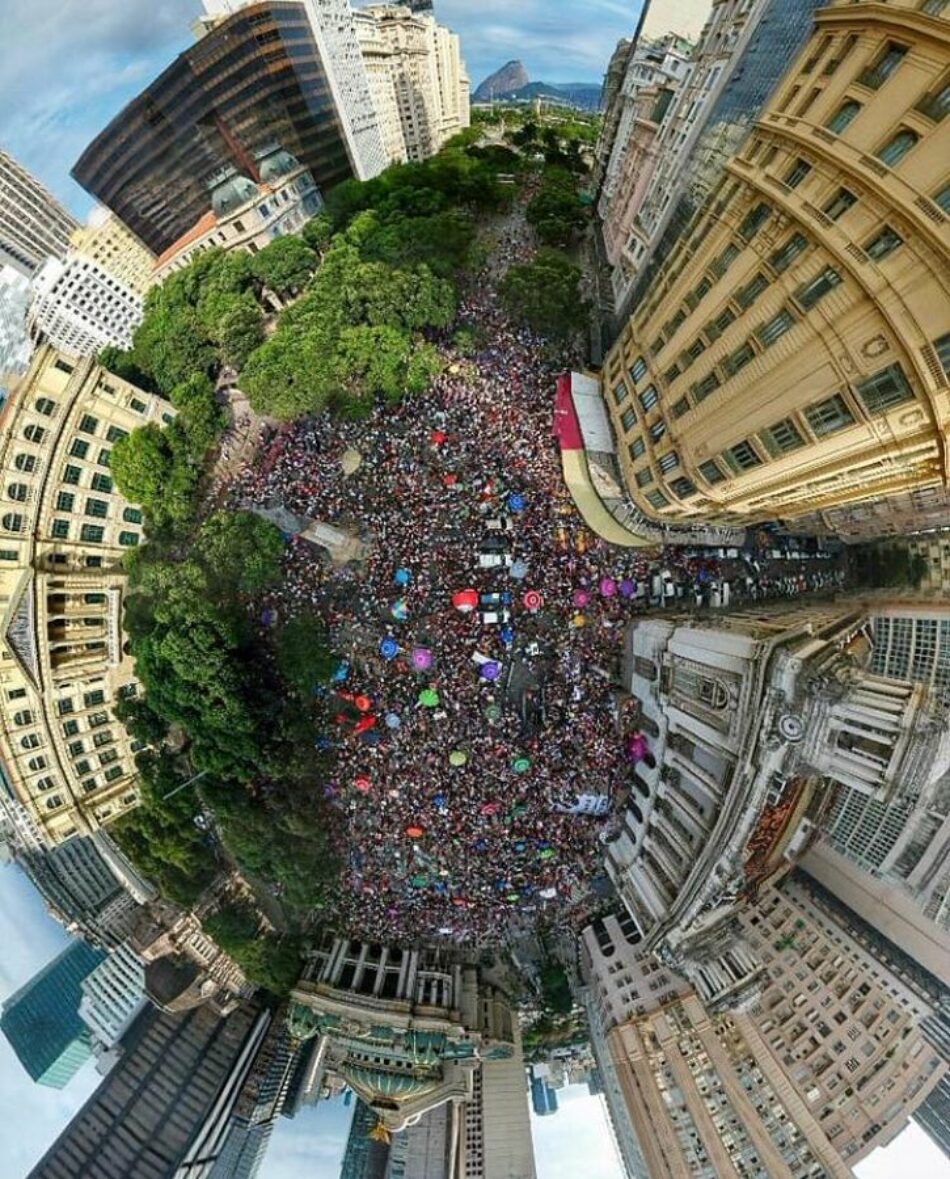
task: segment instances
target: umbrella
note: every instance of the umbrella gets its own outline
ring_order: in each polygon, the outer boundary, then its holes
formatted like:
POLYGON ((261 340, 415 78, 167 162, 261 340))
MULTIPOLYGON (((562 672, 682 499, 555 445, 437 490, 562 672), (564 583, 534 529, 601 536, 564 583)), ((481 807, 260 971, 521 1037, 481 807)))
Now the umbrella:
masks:
POLYGON ((425 707, 433 708, 438 706, 440 702, 440 698, 438 692, 434 689, 430 687, 422 690, 419 694, 418 702, 425 707))
POLYGON ((417 875, 412 877, 410 882, 413 887, 424 887, 428 885, 429 881, 429 877, 423 874, 421 875, 417 875))
POLYGON ((447 806, 448 798, 444 793, 439 793, 434 796, 433 802, 435 806, 440 809, 441 809, 447 806))
POLYGON ((615 595, 617 591, 617 583, 613 578, 605 577, 601 579, 599 588, 603 597, 611 597, 615 595))
POLYGON ((443 484, 446 486, 455 486, 458 481, 458 474, 450 472, 443 476, 443 484))
POLYGON ((360 734, 359 739, 362 744, 373 747, 378 746, 383 741, 383 735, 378 729, 372 728, 365 731, 360 734))
POLYGON ((387 727, 394 730, 401 727, 401 718, 398 713, 391 712, 386 715, 385 722, 387 727))
POLYGON ((444 444, 448 439, 448 434, 441 430, 435 429, 430 432, 430 438, 433 444, 438 445, 444 444))
POLYGON ((587 619, 583 613, 576 613, 572 619, 572 624, 579 629, 586 625, 587 619))
POLYGON ((491 815, 497 813, 501 808, 501 804, 497 802, 484 803, 479 812, 484 815, 491 815))
POLYGON ((520 894, 516 893, 509 893, 506 899, 510 902, 517 902, 520 898, 520 894))
POLYGON ((468 755, 464 750, 456 749, 451 752, 448 759, 450 764, 454 767, 460 767, 465 765, 468 760, 468 755))
POLYGON ((376 716, 368 715, 362 718, 354 728, 354 734, 361 734, 366 732, 366 731, 375 727, 377 722, 376 716))
POLYGON ((512 768, 518 773, 525 773, 531 766, 531 760, 527 757, 522 755, 514 759, 512 763, 512 768))
POLYGON ((401 567, 396 570, 394 577, 395 584, 402 586, 406 586, 410 584, 412 580, 412 574, 410 570, 403 567, 401 567))
POLYGON ((433 656, 431 651, 426 648, 416 648, 412 653, 411 660, 414 668, 421 671, 427 670, 433 665, 433 656))
POLYGON ((515 631, 509 625, 500 629, 499 636, 502 642, 506 645, 512 644, 515 638, 515 631))
POLYGON ((648 742, 642 734, 637 734, 627 739, 626 748, 627 755, 634 761, 638 761, 643 759, 649 750, 648 742))
POLYGON ((481 677, 487 680, 492 681, 497 680, 501 674, 502 669, 501 664, 495 661, 487 661, 481 665, 480 672, 481 677))
POLYGON ((507 502, 510 510, 515 513, 519 513, 525 510, 526 504, 525 498, 521 493, 513 492, 509 494, 507 502))
POLYGON ((541 607, 543 603, 543 597, 537 590, 529 590, 523 596, 522 600, 524 605, 529 611, 534 612, 538 611, 541 607))
POLYGON ((364 694, 357 695, 354 702, 357 709, 361 712, 368 712, 372 706, 372 702, 370 697, 364 694))
POLYGON ((416 825, 410 825, 405 830, 406 835, 411 838, 419 838, 423 837, 425 833, 425 829, 416 825))
POLYGON ((487 840, 483 839, 479 839, 479 840, 475 842, 474 847, 476 851, 482 852, 488 849, 489 844, 487 840))
POLYGON ((372 787, 371 779, 365 775, 359 775, 354 780, 354 786, 360 791, 364 793, 369 792, 372 787))
POLYGON ((591 599, 591 595, 589 591, 580 587, 573 593, 573 602, 578 608, 582 608, 589 604, 591 599))
POLYGON ((516 852, 520 853, 525 851, 527 845, 523 840, 515 841, 514 847, 516 852))
POLYGON ((404 598, 399 598, 393 605, 391 609, 391 614, 394 619, 398 621, 404 621, 408 619, 409 613, 408 604, 404 598))
POLYGON ((341 465, 344 475, 349 476, 355 473, 359 468, 362 462, 362 456, 359 450, 354 448, 350 448, 343 452, 341 459, 341 465))
POLYGON ((332 676, 332 682, 337 683, 345 682, 348 678, 350 673, 350 666, 347 660, 343 660, 336 668, 332 676))
POLYGON ((452 604, 455 609, 463 613, 468 613, 475 610, 478 604, 479 598, 478 593, 475 589, 469 588, 455 593, 452 597, 452 604))
POLYGON ((636 591, 636 582, 630 579, 622 579, 619 585, 620 594, 626 597, 632 597, 636 591))
POLYGON ((380 653, 384 659, 391 660, 395 658, 399 651, 399 645, 395 638, 389 636, 382 641, 380 645, 380 653))
POLYGON ((276 622, 277 614, 275 610, 267 607, 261 614, 261 620, 264 625, 271 626, 276 622))
POLYGON ((509 571, 512 578, 519 580, 523 580, 528 575, 528 567, 526 562, 521 559, 516 559, 513 563, 509 571))
POLYGON ((485 717, 491 722, 496 722, 500 720, 502 716, 502 708, 496 704, 489 704, 485 709, 485 717))
POLYGON ((546 860, 551 858, 556 855, 555 849, 549 847, 543 850, 539 854, 539 859, 546 860))

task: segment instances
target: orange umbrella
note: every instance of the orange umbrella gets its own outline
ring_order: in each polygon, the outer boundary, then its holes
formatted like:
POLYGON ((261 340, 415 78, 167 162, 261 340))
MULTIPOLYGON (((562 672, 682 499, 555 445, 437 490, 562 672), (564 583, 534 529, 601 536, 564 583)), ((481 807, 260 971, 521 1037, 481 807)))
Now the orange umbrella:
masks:
POLYGON ((372 705, 370 697, 364 694, 356 696, 354 703, 360 712, 368 712, 372 705))
POLYGON ((405 835, 411 838, 420 838, 425 834, 425 830, 418 826, 410 826, 405 829, 405 835))

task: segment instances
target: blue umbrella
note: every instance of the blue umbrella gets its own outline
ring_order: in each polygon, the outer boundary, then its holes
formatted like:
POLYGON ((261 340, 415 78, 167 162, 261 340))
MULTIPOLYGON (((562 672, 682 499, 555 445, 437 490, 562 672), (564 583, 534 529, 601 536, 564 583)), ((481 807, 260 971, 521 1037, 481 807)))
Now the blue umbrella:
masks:
POLYGON ((447 796, 443 793, 439 793, 434 798, 434 803, 437 808, 445 807, 447 803, 447 796))
POLYGON ((400 728, 401 724, 401 718, 397 713, 391 712, 386 715, 385 722, 387 727, 394 730, 400 728))
POLYGON ((337 683, 345 682, 348 678, 350 673, 350 663, 343 659, 334 672, 332 678, 332 682, 337 683))
POLYGON ((412 574, 410 570, 401 566, 395 573, 394 580, 397 585, 404 586, 408 585, 412 580, 412 574))
POLYGON ((525 509, 526 503, 524 496, 516 492, 511 492, 508 497, 508 507, 512 512, 519 513, 525 509))
POLYGON ((510 645, 515 639, 515 630, 509 626, 507 626, 500 629, 499 636, 502 642, 506 645, 510 645))
POLYGON ((510 569, 510 573, 511 577, 520 580, 524 579, 528 573, 528 565, 523 559, 516 559, 513 563, 510 569))
POLYGON ((392 636, 388 636, 380 643, 380 653, 385 660, 392 660, 397 656, 399 651, 399 644, 392 636))

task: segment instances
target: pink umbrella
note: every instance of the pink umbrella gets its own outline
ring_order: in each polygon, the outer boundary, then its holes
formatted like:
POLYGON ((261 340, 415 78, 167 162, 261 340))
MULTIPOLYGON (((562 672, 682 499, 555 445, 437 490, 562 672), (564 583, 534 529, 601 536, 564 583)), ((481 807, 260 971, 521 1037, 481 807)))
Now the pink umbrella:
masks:
POLYGON ((370 777, 363 775, 361 775, 354 779, 354 786, 363 793, 366 793, 370 791, 372 787, 372 783, 370 777))
POLYGON ((604 577, 600 582, 600 592, 605 597, 611 597, 615 595, 617 591, 617 584, 615 580, 609 577, 604 577))
POLYGON ((637 734, 627 738, 626 748, 628 756, 633 760, 638 761, 643 760, 644 756, 649 752, 649 747, 646 738, 641 734, 637 734))
POLYGON ((578 608, 582 608, 588 605, 591 599, 591 595, 589 591, 585 589, 578 589, 574 591, 573 602, 578 608))
POLYGON ((428 648, 417 648, 412 651, 411 660, 414 668, 421 671, 428 670, 432 665, 434 661, 432 653, 428 648))
POLYGON ((492 815, 498 812, 501 808, 501 804, 497 802, 490 802, 483 805, 480 809, 480 813, 483 815, 492 815))
POLYGON ((529 590, 523 596, 522 600, 524 605, 529 611, 534 612, 538 611, 541 607, 543 603, 543 597, 537 590, 529 590))

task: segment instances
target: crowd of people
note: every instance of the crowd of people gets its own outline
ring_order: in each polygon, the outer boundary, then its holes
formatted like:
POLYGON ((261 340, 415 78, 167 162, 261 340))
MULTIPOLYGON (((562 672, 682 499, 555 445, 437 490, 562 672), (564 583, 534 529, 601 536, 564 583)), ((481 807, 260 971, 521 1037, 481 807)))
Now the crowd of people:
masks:
POLYGON ((478 325, 484 344, 472 360, 449 351, 447 367, 427 394, 410 398, 359 423, 331 422, 326 416, 286 428, 231 488, 235 503, 282 506, 295 514, 357 535, 367 544, 368 559, 341 567, 300 536, 289 545, 284 581, 264 605, 268 621, 314 609, 324 618, 341 663, 327 695, 327 724, 314 743, 336 749, 334 778, 325 789, 342 818, 341 852, 347 871, 339 915, 353 932, 375 940, 438 936, 487 945, 505 936, 507 914, 543 909, 553 915, 585 902, 592 881, 602 872, 601 819, 569 812, 584 794, 616 799, 631 771, 617 712, 616 680, 626 622, 636 608, 634 589, 656 563, 642 551, 611 548, 586 531, 566 495, 552 423, 555 383, 562 358, 553 361, 542 340, 508 321, 496 294, 496 280, 508 265, 531 254, 524 221, 516 216, 500 234, 490 264, 461 305, 459 321, 478 325), (476 590, 478 606, 459 610, 455 594, 476 590), (356 451, 358 470, 341 460, 356 451))

